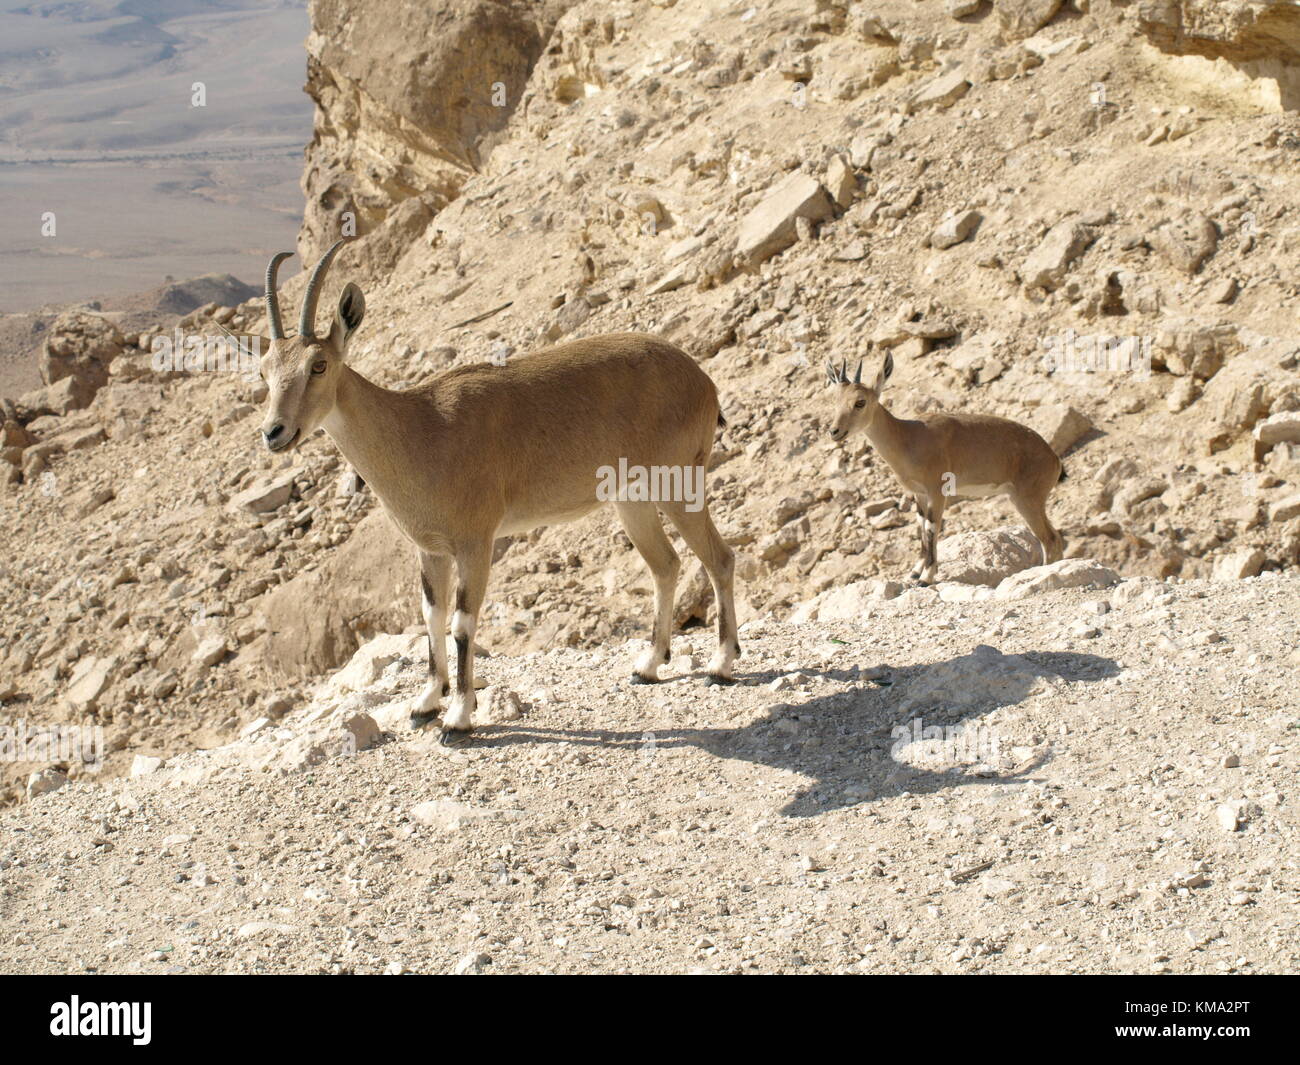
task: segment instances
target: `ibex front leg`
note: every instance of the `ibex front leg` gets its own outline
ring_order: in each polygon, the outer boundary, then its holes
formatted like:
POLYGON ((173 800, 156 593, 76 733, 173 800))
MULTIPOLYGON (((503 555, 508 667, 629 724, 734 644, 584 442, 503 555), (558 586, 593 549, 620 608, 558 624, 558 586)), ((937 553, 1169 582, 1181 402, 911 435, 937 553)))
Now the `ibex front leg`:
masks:
POLYGON ((917 493, 914 497, 920 552, 918 561, 908 574, 910 580, 920 580, 928 562, 928 553, 927 546, 929 522, 927 517, 928 505, 928 497, 917 493))
POLYGON ((421 608, 427 634, 429 679, 420 695, 411 704, 411 723, 413 727, 419 727, 440 711, 442 697, 448 694, 450 689, 446 643, 446 626, 450 589, 451 557, 419 551, 418 556, 420 566, 421 608))
POLYGON ((933 584, 937 579, 938 570, 937 549, 942 534, 947 498, 942 492, 936 492, 931 494, 928 515, 928 536, 926 548, 926 567, 922 575, 922 581, 927 584, 933 584))
POLYGON ((921 546, 921 557, 911 576, 923 585, 933 583, 937 576, 938 567, 937 558, 937 546, 942 530, 946 499, 942 492, 934 492, 927 496, 917 495, 916 499, 921 546))
POLYGON ((444 742, 449 741, 455 733, 468 733, 472 728, 472 718, 475 707, 474 668, 474 640, 478 618, 485 595, 490 569, 493 540, 490 536, 481 542, 459 549, 456 554, 457 574, 452 632, 456 650, 455 692, 442 724, 444 742))

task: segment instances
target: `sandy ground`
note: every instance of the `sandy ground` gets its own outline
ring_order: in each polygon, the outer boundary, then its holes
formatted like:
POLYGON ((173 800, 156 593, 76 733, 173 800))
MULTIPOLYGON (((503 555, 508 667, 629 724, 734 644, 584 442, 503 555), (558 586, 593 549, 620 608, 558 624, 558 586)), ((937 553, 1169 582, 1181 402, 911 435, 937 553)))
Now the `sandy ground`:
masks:
POLYGON ((1297 773, 1294 628, 1300 580, 1270 577, 1226 584, 1126 581, 1108 590, 1051 592, 1016 602, 943 603, 930 589, 867 605, 855 621, 747 625, 739 685, 710 689, 699 672, 712 640, 700 631, 677 637, 669 680, 654 688, 624 683, 635 646, 485 660, 479 669, 496 690, 518 692, 524 716, 483 727, 459 749, 402 726, 402 702, 423 681, 423 655, 395 660, 367 690, 341 699, 331 688, 276 729, 280 743, 304 731, 306 720, 364 709, 395 729, 356 755, 282 769, 266 761, 266 732, 221 750, 181 757, 137 779, 76 783, 3 814, 0 968, 16 972, 742 972, 1249 973, 1293 971, 1300 960, 1293 783, 1297 773), (960 724, 966 731, 927 749, 920 729, 960 724))

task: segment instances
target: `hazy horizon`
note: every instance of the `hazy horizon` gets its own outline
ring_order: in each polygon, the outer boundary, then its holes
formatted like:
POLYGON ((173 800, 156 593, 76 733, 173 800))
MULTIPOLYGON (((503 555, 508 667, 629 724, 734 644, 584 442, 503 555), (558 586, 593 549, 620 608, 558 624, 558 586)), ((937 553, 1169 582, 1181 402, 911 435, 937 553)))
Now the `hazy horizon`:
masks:
POLYGON ((0 312, 28 311, 47 305, 116 297, 198 275, 222 271, 253 281, 275 247, 293 247, 301 214, 302 150, 311 137, 313 104, 302 90, 306 64, 303 43, 309 31, 305 0, 94 0, 0 1, 0 195, 8 221, 0 236, 0 312))

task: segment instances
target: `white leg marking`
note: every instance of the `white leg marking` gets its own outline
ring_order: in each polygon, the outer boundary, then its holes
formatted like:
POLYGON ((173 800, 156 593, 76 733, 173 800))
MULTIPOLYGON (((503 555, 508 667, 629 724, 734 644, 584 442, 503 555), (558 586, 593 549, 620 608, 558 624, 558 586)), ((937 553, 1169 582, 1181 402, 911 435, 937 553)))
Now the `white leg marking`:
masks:
POLYGON ((730 641, 725 644, 719 644, 709 664, 708 671, 711 675, 731 679, 732 665, 736 657, 729 645, 730 641))
POLYGON ((410 710, 411 715, 425 715, 437 712, 441 707, 441 699, 442 685, 441 681, 431 678, 418 696, 411 701, 410 710))
POLYGON ((646 680, 657 680, 661 662, 661 658, 657 648, 652 645, 638 659, 635 668, 636 673, 646 680))
POLYGON ((452 627, 452 633, 454 637, 458 639, 464 637, 468 639, 472 639, 474 630, 474 626, 472 620, 468 614, 463 611, 458 610, 453 614, 452 627))
POLYGON ((466 731, 472 728, 472 717, 475 704, 472 690, 466 698, 459 693, 454 693, 451 698, 450 705, 442 720, 442 728, 449 731, 454 730, 466 731))

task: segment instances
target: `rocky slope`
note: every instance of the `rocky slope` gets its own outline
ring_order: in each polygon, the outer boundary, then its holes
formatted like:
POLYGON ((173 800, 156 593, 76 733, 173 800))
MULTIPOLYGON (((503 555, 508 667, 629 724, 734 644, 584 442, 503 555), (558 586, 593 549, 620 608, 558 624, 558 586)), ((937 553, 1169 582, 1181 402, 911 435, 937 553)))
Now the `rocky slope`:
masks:
POLYGON ((742 629, 741 684, 722 689, 703 684, 701 642, 679 638, 666 684, 635 688, 620 681, 641 645, 562 649, 486 661, 485 724, 468 747, 445 749, 431 733, 406 731, 404 704, 425 679, 421 637, 379 636, 287 718, 255 721, 230 745, 166 760, 139 756, 129 780, 87 775, 0 815, 0 963, 6 972, 414 972, 1283 973, 1298 966, 1295 800, 1298 578, 1271 573, 1235 582, 1122 580, 1094 565, 1071 561, 1011 577, 995 591, 952 582, 900 594, 867 586, 821 598, 811 622, 752 621, 742 629))
MULTIPOLYGON (((648 4, 451 2, 429 7, 332 1, 313 5, 307 85, 319 108, 303 181, 307 199, 298 251, 309 259, 342 231, 359 235, 337 259, 324 304, 351 278, 365 287, 369 314, 355 344, 358 368, 389 386, 562 338, 624 328, 664 333, 691 351, 720 385, 728 421, 711 474, 716 519, 738 551, 742 619, 782 619, 816 595, 861 579, 901 577, 917 551, 907 502, 864 442, 834 450, 826 437, 823 360, 896 357, 888 399, 900 414, 941 407, 1002 413, 1038 426, 1064 454, 1069 475, 1051 505, 1074 558, 1095 558, 1125 574, 1229 579, 1295 569, 1300 553, 1300 376, 1297 372, 1300 245, 1295 3, 882 0, 855 4, 785 0, 750 7, 700 0, 648 4)), ((0 700, 10 718, 103 724, 109 737, 108 773, 125 771, 135 757, 220 745, 251 721, 302 706, 310 686, 372 636, 418 622, 408 556, 367 491, 356 492, 328 439, 313 439, 288 461, 257 450, 260 384, 239 372, 156 369, 149 354, 158 336, 262 332, 261 306, 252 301, 200 309, 141 328, 114 314, 71 313, 51 326, 40 389, 1 401, 0 519, 9 531, 0 579, 0 700)), ((609 516, 502 544, 481 640, 494 653, 601 648, 645 632, 651 584, 609 516)), ((991 585, 1031 562, 1006 504, 974 502, 950 510, 945 574, 991 585)), ((699 626, 711 608, 703 575, 687 569, 678 621, 699 626)), ((29 776, 58 765, 5 763, 7 797, 19 797, 29 776)))

